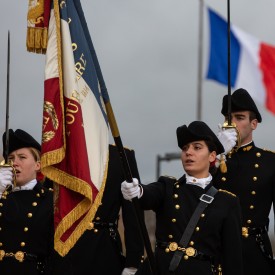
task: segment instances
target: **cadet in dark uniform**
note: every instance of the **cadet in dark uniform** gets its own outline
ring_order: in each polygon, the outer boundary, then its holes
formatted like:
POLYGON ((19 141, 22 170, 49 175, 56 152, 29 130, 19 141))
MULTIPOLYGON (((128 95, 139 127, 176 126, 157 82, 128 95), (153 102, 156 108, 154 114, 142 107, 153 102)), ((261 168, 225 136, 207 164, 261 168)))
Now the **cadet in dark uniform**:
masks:
MULTIPOLYGON (((235 123, 240 135, 241 145, 239 149, 233 150, 232 154, 226 156, 227 173, 218 172, 215 181, 215 187, 225 189, 236 194, 240 200, 242 212, 242 228, 243 226, 242 234, 244 254, 244 271, 245 275, 257 275, 261 274, 268 275, 274 274, 271 270, 272 260, 273 256, 270 241, 267 233, 269 221, 269 214, 271 209, 272 203, 275 203, 275 153, 267 150, 256 147, 253 141, 253 132, 262 120, 261 116, 253 100, 247 91, 243 89, 238 89, 232 95, 231 101, 232 111, 232 122, 235 123)), ((228 98, 226 95, 223 99, 222 113, 227 119, 228 107, 228 98)))
MULTIPOLYGON (((139 185, 136 179, 131 183, 123 182, 121 190, 126 199, 138 197, 142 208, 155 210, 156 216, 156 248, 155 253, 158 275, 178 274, 191 275, 207 275, 214 274, 233 275, 242 275, 241 226, 240 207, 238 198, 234 194, 212 188, 212 176, 210 172, 210 165, 216 160, 216 155, 221 153, 225 150, 216 136, 204 122, 196 121, 187 126, 178 127, 177 132, 178 145, 182 150, 182 163, 186 174, 178 180, 170 177, 160 177, 158 181, 147 185, 139 185), (205 209, 198 211, 198 205, 207 205, 205 209), (213 189, 217 193, 212 193, 213 189), (179 262, 175 264, 178 258, 179 262), (192 220, 191 225, 188 223, 192 220)), ((149 274, 144 264, 136 274, 149 274)), ((216 168, 211 166, 211 170, 216 168)))
MULTIPOLYGON (((53 196, 52 192, 43 187, 41 183, 37 182, 36 177, 37 173, 40 169, 40 145, 31 135, 19 129, 15 131, 9 129, 9 154, 8 158, 12 161, 16 176, 16 186, 13 185, 13 181, 14 175, 10 167, 0 167, 0 266, 0 275, 18 274, 27 275, 50 274, 50 257, 53 250, 53 234, 54 230, 53 223, 53 196), (12 191, 7 194, 8 186, 13 187, 12 191)), ((5 145, 5 133, 2 140, 5 145)))
MULTIPOLYGON (((129 201, 124 200, 120 190, 121 182, 125 179, 117 147, 110 144, 109 149, 109 160, 107 180, 101 204, 97 212, 93 221, 91 221, 90 228, 85 232, 74 246, 64 258, 55 254, 54 275, 88 275, 92 274, 99 275, 131 275, 135 273, 143 258, 144 250, 143 242, 139 232, 133 207, 129 201), (126 252, 126 259, 122 253, 122 244, 118 229, 118 224, 120 209, 121 211, 124 228, 124 237, 126 252)), ((134 151, 129 149, 125 149, 128 160, 133 176, 139 177, 134 151)))

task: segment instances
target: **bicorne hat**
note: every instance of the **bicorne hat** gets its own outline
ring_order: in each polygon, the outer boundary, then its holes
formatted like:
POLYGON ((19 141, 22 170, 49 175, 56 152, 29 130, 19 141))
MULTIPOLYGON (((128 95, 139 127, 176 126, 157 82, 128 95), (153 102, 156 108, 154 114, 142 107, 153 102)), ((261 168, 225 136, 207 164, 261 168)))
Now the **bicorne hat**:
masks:
MULTIPOLYGON (((16 150, 27 147, 32 147, 40 151, 41 151, 41 146, 31 135, 24 131, 20 129, 18 129, 14 131, 11 129, 9 129, 9 145, 8 152, 10 153, 16 150)), ((5 147, 6 137, 6 131, 3 135, 2 139, 3 141, 3 148, 5 147)))
MULTIPOLYGON (((232 112, 245 111, 250 111, 254 112, 259 123, 263 120, 254 101, 250 95, 245 89, 241 88, 235 91, 231 96, 231 110, 232 112)), ((229 115, 228 114, 228 95, 225 95, 223 98, 222 108, 221 113, 225 116, 229 115)))
POLYGON ((177 135, 178 146, 182 149, 184 145, 185 145, 192 142, 201 140, 208 141, 212 141, 215 145, 217 149, 216 154, 220 154, 224 152, 224 148, 223 146, 213 131, 209 128, 207 124, 201 121, 195 121, 191 123, 190 123, 188 127, 185 125, 178 127, 176 131, 177 135))

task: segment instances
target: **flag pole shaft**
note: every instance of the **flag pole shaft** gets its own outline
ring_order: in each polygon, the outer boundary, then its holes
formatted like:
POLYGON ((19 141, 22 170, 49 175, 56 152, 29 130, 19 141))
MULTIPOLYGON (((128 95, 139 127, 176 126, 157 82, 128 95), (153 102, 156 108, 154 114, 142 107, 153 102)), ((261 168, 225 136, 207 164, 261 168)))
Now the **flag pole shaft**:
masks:
POLYGON ((231 110, 232 110, 231 105, 231 46, 230 27, 230 0, 227 0, 227 33, 228 37, 227 41, 228 55, 228 125, 231 125, 232 123, 231 110))
MULTIPOLYGON (((125 176, 127 182, 132 182, 133 179, 132 176, 129 164, 127 159, 119 132, 115 118, 110 101, 107 103, 105 103, 108 118, 111 130, 114 140, 119 152, 120 158, 122 163, 125 176)), ((139 202, 137 198, 133 198, 135 199, 132 199, 132 203, 137 220, 139 227, 144 243, 145 248, 147 255, 152 274, 157 275, 156 268, 155 260, 150 241, 147 229, 144 220, 143 216, 140 210, 140 207, 139 202)))

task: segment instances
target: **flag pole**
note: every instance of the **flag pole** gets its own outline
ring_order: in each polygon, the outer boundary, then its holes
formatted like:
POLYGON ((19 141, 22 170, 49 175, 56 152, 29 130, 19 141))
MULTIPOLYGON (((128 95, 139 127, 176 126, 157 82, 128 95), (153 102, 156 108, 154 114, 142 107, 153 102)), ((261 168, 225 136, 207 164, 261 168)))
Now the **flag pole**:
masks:
MULTIPOLYGON (((120 158, 122 163, 126 181, 131 182, 133 181, 132 174, 130 168, 120 135, 119 131, 114 114, 110 101, 109 99, 108 102, 104 102, 106 108, 108 120, 115 143, 119 152, 120 158)), ((154 256, 146 226, 143 217, 141 213, 138 198, 133 198, 132 202, 138 223, 143 239, 145 248, 150 266, 152 274, 156 275, 156 266, 154 256)), ((100 85, 102 93, 107 93, 107 90, 101 71, 96 55, 95 51, 93 51, 93 59, 96 69, 99 80, 100 85)))
POLYGON ((203 49, 203 10, 204 4, 203 0, 200 0, 199 3, 199 29, 198 48, 198 77, 197 96, 197 120, 201 120, 202 118, 202 69, 203 49))
MULTIPOLYGON (((107 89, 94 47, 89 33, 87 24, 85 20, 81 20, 83 28, 87 35, 87 40, 96 71, 104 102, 106 109, 108 120, 115 143, 119 152, 120 158, 122 163, 126 181, 131 183, 133 180, 131 170, 124 149, 121 137, 118 128, 113 110, 110 102, 107 89)), ((144 218, 141 211, 138 199, 136 198, 132 199, 132 203, 139 228, 143 239, 146 252, 149 263, 150 268, 153 275, 157 275, 156 268, 155 260, 150 241, 147 229, 145 223, 144 218)), ((84 18, 83 10, 82 10, 80 1, 78 0, 78 5, 75 6, 78 12, 80 18, 84 18)))

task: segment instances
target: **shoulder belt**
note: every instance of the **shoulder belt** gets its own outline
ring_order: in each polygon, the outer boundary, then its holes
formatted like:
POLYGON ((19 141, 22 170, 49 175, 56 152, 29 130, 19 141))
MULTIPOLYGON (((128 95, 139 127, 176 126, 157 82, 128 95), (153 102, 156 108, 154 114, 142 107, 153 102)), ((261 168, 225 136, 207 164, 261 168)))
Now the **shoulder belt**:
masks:
MULTIPOLYGON (((196 226, 198 221, 199 220, 201 215, 207 206, 213 202, 215 194, 219 191, 214 187, 212 186, 207 192, 200 197, 200 201, 191 218, 189 221, 187 226, 180 240, 179 245, 182 247, 186 247, 188 244, 196 226)), ((174 254, 172 259, 170 263, 169 270, 170 272, 174 272, 178 266, 180 262, 183 257, 184 252, 179 250, 176 250, 174 254)))

